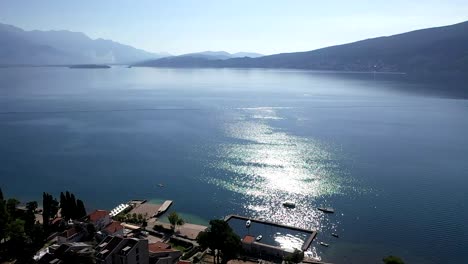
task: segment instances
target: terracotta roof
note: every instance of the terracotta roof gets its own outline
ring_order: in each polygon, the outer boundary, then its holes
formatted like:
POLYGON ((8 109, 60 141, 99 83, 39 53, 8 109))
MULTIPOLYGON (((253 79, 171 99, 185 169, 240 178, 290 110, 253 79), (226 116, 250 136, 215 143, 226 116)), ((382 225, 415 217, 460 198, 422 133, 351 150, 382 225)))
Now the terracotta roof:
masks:
POLYGON ((170 248, 172 247, 168 244, 161 242, 158 242, 154 243, 148 244, 148 247, 149 251, 155 253, 153 252, 170 251, 176 251, 170 248))
POLYGON ((69 229, 64 231, 64 232, 61 233, 61 236, 67 238, 69 238, 78 233, 76 229, 73 227, 69 229))
POLYGON ((90 214, 89 217, 90 221, 95 222, 109 215, 109 212, 105 210, 96 210, 90 214))
POLYGON ((54 225, 60 222, 61 220, 62 222, 62 218, 60 217, 55 218, 54 220, 52 220, 51 224, 54 225))
POLYGON ((176 263, 178 264, 191 264, 191 262, 187 260, 181 260, 176 263))
POLYGON ((243 241, 245 243, 250 244, 254 242, 255 241, 255 237, 247 235, 243 238, 242 242, 243 241))
POLYGON ((105 227, 105 231, 109 233, 109 234, 113 234, 118 231, 123 229, 124 227, 120 224, 122 223, 118 221, 114 221, 105 227))

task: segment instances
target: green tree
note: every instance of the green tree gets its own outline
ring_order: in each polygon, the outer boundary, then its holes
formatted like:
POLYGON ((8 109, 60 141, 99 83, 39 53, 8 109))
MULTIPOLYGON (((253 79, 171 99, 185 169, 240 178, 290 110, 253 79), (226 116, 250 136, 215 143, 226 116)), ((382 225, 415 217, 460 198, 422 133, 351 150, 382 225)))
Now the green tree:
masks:
POLYGON ((74 194, 72 192, 70 195, 69 205, 70 211, 70 218, 75 220, 80 218, 78 216, 79 214, 77 206, 77 202, 74 194))
POLYGON ((121 222, 125 222, 126 219, 126 215, 119 214, 114 217, 112 218, 115 219, 117 221, 121 222))
POLYGON ((89 223, 86 226, 86 230, 88 234, 88 238, 91 239, 93 238, 96 233, 96 229, 94 225, 95 224, 89 223))
POLYGON ((8 212, 6 208, 6 203, 4 200, 3 194, 1 188, 0 189, 0 248, 2 243, 1 242, 6 236, 6 230, 9 217, 8 212))
POLYGON ((31 236, 36 222, 35 212, 38 206, 38 203, 35 201, 31 201, 33 202, 28 202, 26 205, 27 210, 23 216, 23 220, 25 221, 24 228, 26 235, 31 236))
POLYGON ((62 217, 66 219, 64 220, 70 220, 68 219, 72 218, 73 212, 73 208, 71 202, 71 196, 69 191, 66 191, 65 196, 64 204, 62 208, 66 210, 62 210, 62 217))
POLYGON ((16 210, 17 207, 20 203, 17 199, 11 198, 7 200, 6 205, 7 210, 10 217, 12 219, 16 218, 17 215, 16 210))
POLYGON ((8 224, 7 229, 7 237, 9 238, 7 243, 8 249, 8 253, 13 256, 15 257, 20 256, 21 253, 25 247, 26 241, 26 235, 24 229, 24 221, 20 219, 16 219, 14 220, 8 224))
POLYGON ((76 208, 77 214, 77 219, 80 219, 86 216, 87 215, 86 210, 84 204, 82 200, 78 199, 76 202, 77 206, 77 210, 76 208))
POLYGON ((42 247, 43 243, 44 245, 45 235, 44 230, 42 225, 38 223, 35 223, 29 236, 34 246, 38 247, 42 247))
POLYGON ((61 191, 60 198, 60 203, 61 215, 65 220, 76 219, 74 220, 79 219, 85 216, 86 216, 86 211, 84 205, 82 201, 76 199, 74 194, 69 192, 70 191, 66 191, 64 195, 61 191))
POLYGON ((66 215, 68 215, 66 200, 65 194, 62 191, 60 194, 60 213, 61 217, 65 218, 66 215))
POLYGON ((44 192, 43 195, 43 221, 44 231, 47 233, 49 230, 49 224, 51 219, 54 218, 57 213, 58 209, 58 203, 56 199, 54 199, 52 195, 44 192))
POLYGON ((10 240, 19 240, 17 241, 23 240, 25 239, 25 235, 24 228, 25 221, 20 219, 16 219, 14 220, 8 224, 7 230, 8 236, 10 240))
POLYGON ((26 206, 27 210, 32 212, 35 213, 35 211, 36 211, 38 207, 38 203, 36 201, 32 201, 27 203, 26 202, 26 206))
POLYGON ((7 260, 11 260, 17 263, 31 263, 32 256, 37 250, 43 246, 45 240, 42 225, 36 223, 35 214, 38 205, 35 201, 26 203, 26 212, 16 209, 19 203, 19 201, 15 199, 10 199, 6 202, 0 189, 0 262, 7 260))
POLYGON ((384 258, 383 257, 383 262, 386 264, 404 264, 403 260, 400 258, 395 256, 389 255, 391 256, 388 256, 384 258))
POLYGON ((213 251, 218 250, 217 256, 214 256, 214 262, 215 264, 219 263, 223 264, 236 257, 242 250, 241 240, 240 240, 239 236, 235 234, 231 228, 225 221, 221 220, 211 220, 210 225, 206 231, 200 233, 197 238, 198 243, 203 247, 209 248, 213 251))
POLYGON ((171 212, 168 217, 168 219, 171 225, 171 229, 174 230, 175 230, 176 226, 180 226, 184 224, 186 222, 175 212, 171 212))

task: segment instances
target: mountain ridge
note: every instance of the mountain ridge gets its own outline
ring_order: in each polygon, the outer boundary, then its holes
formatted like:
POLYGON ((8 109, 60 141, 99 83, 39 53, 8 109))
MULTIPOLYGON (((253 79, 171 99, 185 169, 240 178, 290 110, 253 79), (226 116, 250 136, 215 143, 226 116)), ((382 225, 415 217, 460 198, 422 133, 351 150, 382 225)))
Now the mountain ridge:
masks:
POLYGON ((225 68, 284 68, 318 70, 353 71, 403 72, 407 73, 430 74, 434 72, 443 73, 454 73, 459 74, 468 73, 468 21, 446 26, 423 29, 387 36, 365 39, 350 43, 327 47, 310 51, 275 54, 256 58, 234 58, 223 60, 182 60, 178 61, 158 60, 148 61, 134 66, 164 67, 202 67, 225 68))
POLYGON ((27 64, 36 65, 61 64, 77 64, 94 63, 98 64, 133 63, 140 61, 151 59, 155 59, 167 56, 169 54, 158 54, 152 53, 124 44, 111 40, 102 39, 102 38, 93 39, 81 32, 77 32, 65 30, 54 30, 48 31, 36 30, 26 31, 16 26, 0 23, 0 42, 4 48, 0 53, 0 64, 9 65, 27 64))
POLYGON ((254 58, 263 56, 265 55, 257 53, 251 52, 243 52, 231 53, 224 51, 201 51, 203 52, 198 52, 183 54, 176 56, 169 56, 165 59, 168 60, 179 60, 179 58, 185 58, 189 57, 194 58, 200 58, 210 60, 224 60, 233 58, 248 57, 254 58), (170 57, 172 59, 167 59, 170 57))

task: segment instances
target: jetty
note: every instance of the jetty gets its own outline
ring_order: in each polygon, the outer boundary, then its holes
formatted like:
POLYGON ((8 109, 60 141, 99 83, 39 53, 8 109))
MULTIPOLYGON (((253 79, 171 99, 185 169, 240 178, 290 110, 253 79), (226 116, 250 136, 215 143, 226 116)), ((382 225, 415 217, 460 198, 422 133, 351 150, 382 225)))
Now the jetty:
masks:
POLYGON ((159 208, 157 212, 157 215, 160 215, 164 213, 164 212, 168 210, 168 208, 172 205, 173 201, 171 200, 166 200, 159 208))
POLYGON ((229 222, 230 219, 239 219, 247 221, 250 220, 253 225, 254 222, 258 223, 262 223, 260 224, 275 226, 292 230, 308 233, 309 235, 308 239, 305 241, 301 248, 302 251, 306 251, 310 246, 316 237, 317 233, 315 230, 306 229, 292 226, 285 225, 273 222, 250 218, 238 215, 229 215, 224 218, 224 222, 229 222))

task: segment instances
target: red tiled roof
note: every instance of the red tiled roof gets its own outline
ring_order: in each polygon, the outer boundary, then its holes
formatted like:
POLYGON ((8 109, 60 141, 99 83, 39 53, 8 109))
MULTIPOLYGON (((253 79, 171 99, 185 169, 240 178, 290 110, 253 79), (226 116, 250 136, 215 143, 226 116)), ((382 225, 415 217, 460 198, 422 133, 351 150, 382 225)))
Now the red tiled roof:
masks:
POLYGON ((121 224, 121 222, 117 221, 113 221, 113 222, 106 226, 105 229, 109 234, 113 234, 118 231, 123 229, 124 228, 121 224))
POLYGON ((53 225, 54 225, 60 222, 62 219, 61 217, 58 217, 54 219, 51 223, 53 225))
POLYGON ((243 241, 245 243, 250 244, 254 242, 255 241, 255 237, 247 235, 243 238, 242 242, 243 241))
POLYGON ((158 242, 154 243, 148 244, 148 248, 150 252, 154 252, 169 251, 174 251, 169 244, 168 244, 161 242, 158 242))
POLYGON ((69 238, 78 233, 76 229, 73 227, 69 229, 64 231, 64 232, 61 233, 61 236, 67 238, 69 238))
POLYGON ((90 221, 95 222, 109 215, 109 212, 105 210, 96 210, 90 214, 89 217, 90 221))
POLYGON ((181 260, 176 263, 178 264, 191 264, 191 262, 186 260, 181 260))

